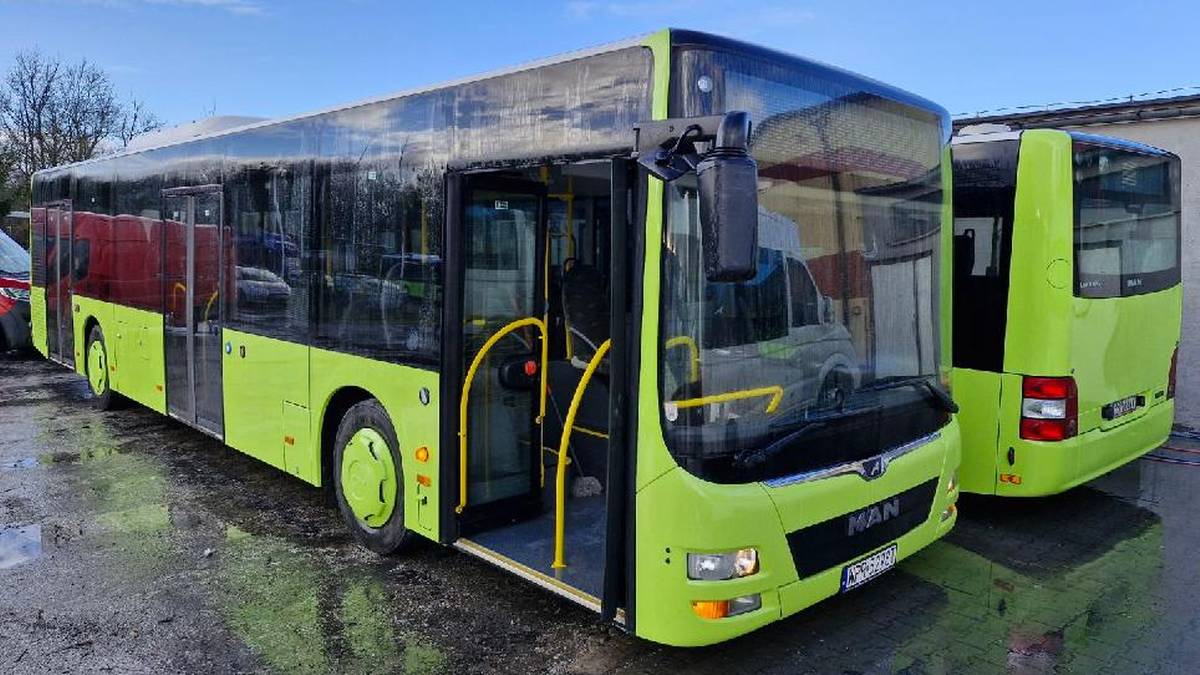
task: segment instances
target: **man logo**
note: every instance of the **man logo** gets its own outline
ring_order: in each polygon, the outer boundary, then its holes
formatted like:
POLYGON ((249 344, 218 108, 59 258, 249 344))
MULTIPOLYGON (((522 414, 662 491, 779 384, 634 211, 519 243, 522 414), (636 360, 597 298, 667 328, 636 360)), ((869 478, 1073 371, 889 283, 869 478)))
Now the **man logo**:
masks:
POLYGON ((882 457, 876 457, 870 459, 864 460, 861 465, 861 474, 864 479, 869 481, 879 477, 887 470, 887 461, 882 457))
POLYGON ((900 516, 900 501, 898 496, 871 506, 856 513, 850 514, 848 521, 848 536, 853 536, 890 519, 900 516))

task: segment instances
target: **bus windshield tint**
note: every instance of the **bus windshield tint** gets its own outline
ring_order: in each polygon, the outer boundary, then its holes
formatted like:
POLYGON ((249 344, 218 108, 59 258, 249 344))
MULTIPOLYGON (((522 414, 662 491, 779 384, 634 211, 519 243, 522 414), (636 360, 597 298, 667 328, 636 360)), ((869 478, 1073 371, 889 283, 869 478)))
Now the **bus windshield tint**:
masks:
POLYGON ((680 55, 672 115, 684 117, 744 109, 754 121, 751 148, 759 169, 758 273, 745 283, 715 283, 706 281, 695 181, 686 177, 668 184, 662 265, 661 384, 665 435, 670 449, 684 468, 710 481, 737 482, 783 476, 865 458, 932 433, 946 421, 945 413, 922 387, 889 387, 887 382, 926 377, 936 384, 941 352, 939 280, 943 202, 942 177, 946 129, 941 112, 891 98, 891 93, 839 73, 770 58, 694 49, 680 55))
POLYGON ((1180 249, 1179 159, 1171 155, 1144 153, 1076 140, 1074 144, 1074 231, 1076 294, 1081 297, 1096 298, 1129 296, 1162 290, 1180 283, 1180 249))

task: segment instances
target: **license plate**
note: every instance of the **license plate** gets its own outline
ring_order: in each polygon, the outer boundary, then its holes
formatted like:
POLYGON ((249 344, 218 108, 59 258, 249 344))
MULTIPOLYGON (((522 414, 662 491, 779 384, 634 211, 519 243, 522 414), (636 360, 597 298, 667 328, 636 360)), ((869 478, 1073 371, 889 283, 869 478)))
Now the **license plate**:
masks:
POLYGON ((1102 407, 1102 417, 1107 420, 1112 420, 1133 412, 1143 404, 1143 397, 1139 396, 1130 396, 1108 404, 1102 407))
POLYGON ((843 568, 841 591, 845 592, 864 584, 894 567, 896 563, 897 545, 893 543, 891 546, 875 553, 868 557, 851 564, 843 568))

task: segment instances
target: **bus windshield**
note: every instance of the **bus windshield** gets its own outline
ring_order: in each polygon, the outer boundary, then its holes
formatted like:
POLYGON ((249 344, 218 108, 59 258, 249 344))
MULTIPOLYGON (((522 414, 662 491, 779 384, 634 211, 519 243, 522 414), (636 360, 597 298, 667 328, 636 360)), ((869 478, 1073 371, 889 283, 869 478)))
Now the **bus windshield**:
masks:
POLYGON ((1163 290, 1180 283, 1180 234, 1179 159, 1171 154, 1142 152, 1090 142, 1076 136, 1073 149, 1074 185, 1076 296, 1092 298, 1106 298, 1136 295, 1163 290))
POLYGON ((752 151, 759 168, 758 272, 752 279, 738 283, 706 282, 695 183, 684 178, 668 184, 663 244, 660 381, 665 435, 669 448, 684 468, 712 482, 740 482, 790 476, 867 458, 934 433, 947 421, 947 397, 937 388, 941 351, 939 268, 942 208, 942 157, 948 135, 944 113, 870 82, 776 57, 692 49, 678 54, 672 114, 685 117, 745 109, 753 119, 752 151))

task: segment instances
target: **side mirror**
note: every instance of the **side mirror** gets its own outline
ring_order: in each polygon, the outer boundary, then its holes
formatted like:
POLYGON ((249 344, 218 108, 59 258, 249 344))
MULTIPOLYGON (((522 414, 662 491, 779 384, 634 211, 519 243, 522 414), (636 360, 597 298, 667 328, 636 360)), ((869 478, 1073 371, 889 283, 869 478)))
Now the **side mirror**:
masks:
POLYGON ((833 301, 829 296, 821 295, 819 299, 820 322, 826 324, 832 324, 835 320, 835 315, 833 301))
POLYGON ((706 279, 715 282, 747 281, 756 276, 758 242, 757 165, 748 150, 751 128, 750 115, 742 111, 733 111, 723 115, 642 122, 635 126, 635 156, 640 164, 656 176, 668 182, 694 171, 697 179, 706 279))
POLYGON ((711 150, 702 157, 696 168, 706 276, 710 282, 748 281, 756 276, 758 244, 757 164, 748 151, 750 120, 748 113, 735 112, 727 114, 719 127, 711 150))

